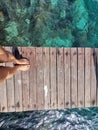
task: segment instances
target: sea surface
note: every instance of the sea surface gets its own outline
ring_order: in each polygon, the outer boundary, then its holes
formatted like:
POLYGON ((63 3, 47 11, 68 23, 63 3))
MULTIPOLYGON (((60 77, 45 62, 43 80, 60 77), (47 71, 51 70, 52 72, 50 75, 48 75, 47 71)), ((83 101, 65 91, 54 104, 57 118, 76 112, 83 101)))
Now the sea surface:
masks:
MULTIPOLYGON (((98 47, 98 0, 0 0, 0 45, 8 45, 15 46, 13 45, 22 46, 34 46, 69 47, 98 47)), ((0 130, 98 130, 98 107, 92 108, 71 109, 40 111, 23 112, 17 113, 0 113, 0 130)))
POLYGON ((0 0, 0 44, 5 45, 14 46, 23 46, 50 47, 98 47, 98 0, 0 0))
POLYGON ((97 107, 93 108, 95 107, 91 108, 87 108, 77 109, 68 109, 58 110, 40 111, 25 112, 19 113, 5 113, 7 114, 1 113, 0 116, 0 130, 98 130, 98 109, 97 107))

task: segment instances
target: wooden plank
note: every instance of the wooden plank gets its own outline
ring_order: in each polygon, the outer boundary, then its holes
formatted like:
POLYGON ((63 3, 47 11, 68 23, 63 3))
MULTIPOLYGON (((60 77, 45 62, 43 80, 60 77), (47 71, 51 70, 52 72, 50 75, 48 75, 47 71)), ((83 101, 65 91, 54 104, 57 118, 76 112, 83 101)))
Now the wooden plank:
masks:
POLYGON ((61 49, 57 49, 57 83, 58 89, 57 87, 58 91, 58 108, 60 109, 64 108, 65 101, 64 100, 64 91, 65 93, 64 84, 64 57, 63 48, 59 48, 61 49))
POLYGON ((90 65, 91 63, 90 68, 91 77, 90 75, 91 81, 90 79, 91 83, 91 98, 90 101, 91 99, 91 104, 90 104, 92 107, 97 105, 97 97, 96 93, 97 95, 96 91, 97 93, 96 82, 96 73, 97 69, 96 68, 96 60, 95 49, 91 49, 91 56, 90 54, 91 60, 91 61, 90 65))
MULTIPOLYGON (((97 79, 98 71, 98 60, 97 51, 98 49, 82 48, 57 48, 59 49, 53 48, 36 48, 30 47, 32 48, 23 47, 21 52, 23 56, 29 58, 31 66, 30 70, 23 72, 17 71, 14 77, 11 78, 4 82, 4 84, 0 85, 0 110, 1 112, 20 111, 34 110, 55 109, 68 108, 85 107, 94 106, 98 105, 98 83, 97 79)), ((14 66, 13 65, 12 63, 6 63, 6 65, 10 66, 14 66)), ((10 50, 8 47, 5 49, 10 50)))
POLYGON ((90 79, 91 81, 90 76, 90 63, 91 49, 89 48, 85 48, 85 107, 90 107, 90 79))
POLYGON ((71 74, 70 76, 70 48, 64 48, 64 65, 65 79, 65 108, 70 108, 71 106, 71 96, 70 89, 71 85, 70 87, 71 84, 70 79, 71 74))
MULTIPOLYGON (((6 112, 7 110, 7 100, 6 87, 6 81, 5 81, 1 84, 0 85, 0 111, 2 112, 6 112)), ((5 66, 5 63, 0 63, 0 66, 5 66)))
POLYGON ((77 106, 77 48, 71 48, 71 104, 72 108, 78 107, 77 106))
POLYGON ((36 90, 37 92, 36 87, 36 48, 33 47, 29 49, 30 57, 29 58, 31 67, 30 65, 30 76, 29 80, 30 84, 30 110, 36 110, 37 108, 37 98, 36 100, 37 97, 36 92, 37 94, 36 90))
POLYGON ((44 102, 45 100, 44 104, 45 108, 44 106, 45 109, 50 109, 50 71, 49 73, 50 67, 50 63, 49 59, 50 61, 49 52, 49 48, 43 48, 43 61, 44 75, 44 102))
POLYGON ((84 91, 84 48, 78 48, 78 107, 84 107, 84 99, 85 95, 83 94, 85 94, 84 91))
MULTIPOLYGON (((14 91, 15 93, 14 88, 14 82, 13 75, 12 77, 6 80, 7 88, 7 102, 8 108, 8 112, 15 111, 15 104, 14 91)), ((6 63, 6 66, 8 66, 12 67, 14 65, 11 63, 6 63)), ((11 48, 10 47, 6 47, 5 49, 11 52, 11 48)))
POLYGON ((95 54, 96 60, 95 58, 96 64, 96 70, 95 68, 96 76, 96 95, 97 105, 98 107, 98 48, 95 48, 95 54))
MULTIPOLYGON (((22 71, 22 89, 23 93, 22 94, 23 108, 24 111, 29 110, 30 106, 28 105, 30 105, 29 100, 30 89, 29 88, 29 70, 25 71, 22 71)), ((29 60, 29 48, 25 47, 23 47, 22 50, 22 56, 28 58, 29 60)))
POLYGON ((57 68, 56 64, 57 60, 56 62, 56 48, 50 48, 50 76, 51 74, 50 79, 51 93, 51 109, 56 109, 57 107, 57 89, 56 86, 57 88, 56 77, 56 66, 57 68))
POLYGON ((43 88, 44 84, 43 70, 43 61, 42 52, 42 48, 37 48, 36 51, 36 64, 37 78, 37 104, 38 110, 40 110, 44 109, 44 86, 43 88))
MULTIPOLYGON (((15 90, 15 109, 18 113, 18 111, 22 111, 22 82, 21 75, 22 77, 21 72, 22 71, 17 71, 14 76, 14 82, 15 88, 14 86, 15 90)), ((19 52, 21 55, 21 49, 22 48, 18 47, 19 52)))

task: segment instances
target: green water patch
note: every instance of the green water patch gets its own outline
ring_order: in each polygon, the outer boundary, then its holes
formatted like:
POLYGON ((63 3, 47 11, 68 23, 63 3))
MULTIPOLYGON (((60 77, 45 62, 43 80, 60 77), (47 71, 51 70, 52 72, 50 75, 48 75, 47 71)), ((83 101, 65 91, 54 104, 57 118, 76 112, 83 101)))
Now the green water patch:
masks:
POLYGON ((96 0, 44 0, 22 0, 18 1, 6 0, 0 0, 0 43, 1 45, 18 46, 33 46, 40 47, 38 46, 45 47, 98 47, 98 17, 97 13, 98 11, 98 1, 96 0))

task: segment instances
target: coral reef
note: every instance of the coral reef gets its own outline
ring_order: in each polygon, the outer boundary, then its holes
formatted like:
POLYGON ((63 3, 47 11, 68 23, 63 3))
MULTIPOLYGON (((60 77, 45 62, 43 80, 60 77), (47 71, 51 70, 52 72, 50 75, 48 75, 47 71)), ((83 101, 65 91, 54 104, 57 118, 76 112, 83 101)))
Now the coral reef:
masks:
POLYGON ((3 45, 8 45, 15 46, 13 45, 22 46, 36 46, 67 47, 75 47, 73 46, 80 47, 87 47, 85 46, 97 47, 98 45, 98 40, 97 42, 98 36, 98 16, 96 15, 98 11, 98 4, 97 0, 12 0, 0 0, 0 43, 3 45))

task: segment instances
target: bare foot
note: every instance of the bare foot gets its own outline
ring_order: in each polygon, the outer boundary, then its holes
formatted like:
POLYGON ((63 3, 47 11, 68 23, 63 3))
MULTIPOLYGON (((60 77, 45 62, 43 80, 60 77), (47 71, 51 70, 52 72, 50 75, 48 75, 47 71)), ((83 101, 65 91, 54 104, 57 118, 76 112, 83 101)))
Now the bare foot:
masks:
POLYGON ((30 64, 29 60, 25 59, 22 59, 18 60, 17 64, 25 65, 29 65, 30 64))
POLYGON ((30 65, 18 65, 18 70, 25 71, 26 71, 30 69, 30 65))

